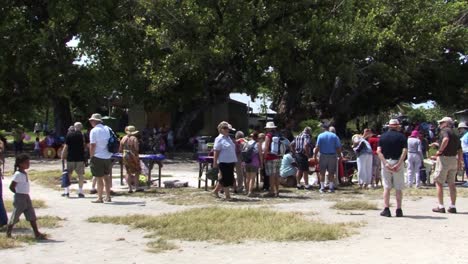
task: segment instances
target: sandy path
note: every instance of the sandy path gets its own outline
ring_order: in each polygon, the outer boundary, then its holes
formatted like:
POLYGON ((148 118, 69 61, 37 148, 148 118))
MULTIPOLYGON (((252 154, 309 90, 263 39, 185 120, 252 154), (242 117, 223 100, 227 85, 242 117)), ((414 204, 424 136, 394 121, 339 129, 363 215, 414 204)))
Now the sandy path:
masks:
MULTIPOLYGON (((176 263, 264 263, 268 262, 279 263, 448 263, 468 263, 465 253, 465 242, 468 237, 465 227, 468 217, 467 198, 459 199, 458 204, 459 215, 431 213, 435 198, 426 197, 418 200, 406 199, 404 203, 405 218, 384 218, 379 216, 377 211, 356 212, 352 215, 328 208, 334 203, 320 200, 309 200, 304 202, 272 205, 276 210, 293 211, 316 212, 313 218, 329 221, 366 221, 367 225, 358 229, 359 233, 343 240, 322 242, 297 242, 279 243, 251 241, 239 244, 214 244, 206 242, 175 242, 181 249, 158 254, 149 253, 145 251, 148 240, 143 238, 145 233, 140 230, 130 230, 125 226, 93 224, 86 222, 87 217, 98 215, 157 214, 182 210, 190 207, 168 205, 155 198, 115 197, 112 204, 93 204, 89 202, 96 196, 90 196, 85 199, 65 199, 60 196, 60 192, 44 188, 33 184, 31 197, 45 200, 49 208, 37 210, 38 215, 48 214, 67 218, 62 227, 46 231, 53 240, 25 247, 0 251, 1 263, 176 263)), ((196 163, 185 166, 178 164, 170 164, 164 167, 163 173, 172 174, 177 178, 188 179, 192 182, 196 182, 197 172, 196 163)), ((11 192, 4 191, 5 199, 11 199, 11 192)), ((11 179, 7 178, 4 182, 4 190, 11 179)))

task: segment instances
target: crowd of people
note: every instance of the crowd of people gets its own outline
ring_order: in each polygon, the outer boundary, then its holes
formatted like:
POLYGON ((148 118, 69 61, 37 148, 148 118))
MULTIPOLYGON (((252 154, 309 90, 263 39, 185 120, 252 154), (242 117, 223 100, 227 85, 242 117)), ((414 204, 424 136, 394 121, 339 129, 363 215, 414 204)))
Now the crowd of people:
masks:
MULTIPOLYGON (((256 196, 253 192, 257 173, 262 176, 264 190, 268 191, 264 196, 279 197, 279 185, 281 181, 286 185, 292 184, 286 179, 293 177, 297 189, 308 190, 314 189, 309 181, 310 167, 314 166, 318 174, 316 182, 320 193, 335 192, 337 171, 343 158, 342 144, 340 138, 333 132, 334 128, 325 124, 321 125, 322 131, 314 141, 311 134, 311 128, 307 127, 297 136, 289 140, 280 133, 273 122, 267 122, 264 133, 255 130, 247 139, 239 130, 234 135, 232 127, 228 122, 224 121, 217 126, 219 134, 214 141, 214 155, 213 168, 219 169, 218 182, 213 192, 214 197, 220 197, 220 192, 224 192, 225 199, 230 200, 230 189, 238 193, 244 192, 249 197, 256 196)), ((383 187, 384 207, 381 216, 391 216, 390 207, 390 192, 393 187, 396 191, 396 217, 403 216, 402 206, 403 188, 419 188, 428 181, 424 163, 429 147, 438 147, 437 155, 430 157, 436 163, 433 175, 437 191, 438 205, 432 211, 444 213, 445 209, 443 202, 443 185, 448 184, 451 200, 448 213, 456 213, 455 205, 456 197, 455 181, 458 170, 465 164, 465 173, 468 179, 468 126, 463 122, 458 125, 458 133, 455 128, 453 120, 448 116, 438 121, 439 139, 429 143, 432 138, 425 138, 431 133, 426 133, 416 124, 407 137, 398 119, 391 119, 386 127, 386 131, 380 135, 368 128, 364 129, 363 134, 357 134, 352 137, 352 146, 357 158, 357 173, 358 183, 361 189, 376 188, 380 181, 383 187)))
MULTIPOLYGON (((303 131, 294 137, 284 135, 273 122, 267 122, 264 131, 254 131, 247 137, 240 131, 236 131, 227 121, 222 121, 217 127, 219 134, 213 142, 213 167, 218 176, 217 184, 211 194, 219 199, 222 192, 226 200, 231 200, 231 189, 236 193, 244 193, 249 197, 257 196, 255 189, 257 175, 260 174, 263 182, 264 197, 280 197, 280 184, 296 186, 297 190, 312 190, 315 183, 320 193, 334 193, 336 188, 338 169, 343 156, 342 144, 334 129, 326 124, 321 125, 322 130, 314 141, 310 127, 305 127, 303 131), (316 181, 311 183, 309 178, 311 166, 319 173, 316 181)), ((448 116, 438 121, 439 139, 432 142, 423 135, 427 135, 416 126, 407 137, 398 119, 391 119, 388 123, 386 131, 380 135, 367 128, 360 134, 352 136, 352 146, 357 158, 357 177, 360 188, 367 189, 382 183, 384 208, 380 215, 390 218, 390 191, 396 189, 396 205, 395 216, 403 217, 402 205, 404 188, 420 187, 428 180, 423 177, 424 163, 429 146, 438 149, 435 155, 431 157, 435 164, 433 176, 437 192, 437 206, 431 210, 437 213, 456 213, 456 188, 455 181, 458 170, 465 164, 465 173, 468 179, 468 125, 462 122, 455 128, 453 120, 448 116), (447 211, 444 204, 443 193, 444 184, 447 184, 450 195, 450 203, 447 211)), ((109 141, 113 133, 110 127, 104 125, 100 114, 93 114, 88 120, 92 128, 89 133, 89 141, 82 131, 83 126, 79 121, 70 127, 64 141, 62 156, 64 166, 70 175, 76 173, 79 180, 78 198, 85 198, 83 190, 84 172, 89 154, 91 172, 93 176, 92 193, 97 193, 97 198, 93 203, 111 202, 112 188, 111 172, 112 166, 111 158, 113 153, 109 149, 109 141)), ((0 207, 0 225, 7 225, 7 236, 11 236, 12 230, 22 213, 30 222, 36 237, 40 239, 45 237, 38 229, 34 212, 29 195, 29 183, 27 171, 29 167, 29 156, 25 154, 17 154, 15 164, 15 172, 9 188, 14 194, 14 209, 9 222, 1 200, 0 207)), ((141 140, 139 131, 133 126, 127 126, 119 148, 127 173, 126 179, 130 192, 143 190, 139 185, 139 176, 142 172, 142 164, 139 159, 141 140)), ((3 165, 5 145, 0 141, 0 161, 3 165)), ((69 189, 65 186, 63 196, 69 197, 69 189)), ((3 177, 3 168, 0 172, 0 184, 3 177)))

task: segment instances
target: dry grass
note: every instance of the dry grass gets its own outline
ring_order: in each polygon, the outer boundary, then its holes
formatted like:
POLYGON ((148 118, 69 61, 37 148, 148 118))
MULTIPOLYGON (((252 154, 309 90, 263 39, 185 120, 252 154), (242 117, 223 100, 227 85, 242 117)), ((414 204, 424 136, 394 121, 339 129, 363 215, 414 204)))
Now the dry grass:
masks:
MULTIPOLYGON (((32 204, 35 209, 46 208, 48 207, 45 202, 46 201, 42 200, 33 199, 32 202, 32 204)), ((13 202, 10 200, 4 200, 4 202, 5 208, 7 212, 11 212, 13 209, 13 202)))
POLYGON ((37 241, 36 240, 33 235, 17 235, 12 238, 7 238, 3 231, 1 235, 0 233, 0 250, 5 249, 20 247, 24 245, 25 244, 33 244, 37 241))
MULTIPOLYGON (((59 222, 64 221, 67 219, 54 216, 46 215, 44 216, 38 216, 37 219, 37 223, 39 228, 56 228, 61 226, 59 222)), ((20 222, 16 224, 14 228, 21 228, 25 229, 30 228, 30 223, 24 219, 23 218, 20 222)))
POLYGON ((146 245, 150 248, 146 251, 154 253, 159 253, 170 250, 178 249, 178 246, 173 243, 167 241, 167 240, 161 238, 157 238, 159 239, 150 242, 146 245))
POLYGON ((332 209, 343 210, 377 210, 378 208, 376 203, 370 202, 363 200, 349 200, 347 201, 341 201, 337 202, 331 207, 332 209))
POLYGON ((60 182, 60 180, 62 173, 63 172, 59 170, 43 171, 37 171, 31 170, 28 172, 28 176, 30 180, 40 184, 41 185, 50 188, 58 190, 62 189, 60 187, 61 180, 60 182))
POLYGON ((330 224, 317 221, 308 221, 301 213, 294 213, 276 212, 264 209, 250 209, 210 207, 208 208, 199 208, 160 216, 132 215, 117 217, 102 216, 89 218, 88 221, 93 222, 108 223, 128 225, 134 228, 141 228, 154 233, 149 237, 193 241, 206 241, 239 242, 248 240, 271 241, 313 241, 336 240, 350 235, 355 232, 354 228, 361 225, 361 223, 344 223, 330 224))
MULTIPOLYGON (((1 228, 0 229, 0 250, 5 249, 24 246, 26 244, 33 244, 37 241, 33 234, 27 234, 24 232, 30 232, 31 228, 30 223, 23 219, 18 223, 16 224, 13 230, 13 237, 8 239, 5 235, 6 230, 6 226, 1 228)), ((67 220, 62 218, 54 216, 44 215, 46 216, 40 216, 36 219, 40 230, 43 228, 55 228, 60 227, 60 222, 67 220)))

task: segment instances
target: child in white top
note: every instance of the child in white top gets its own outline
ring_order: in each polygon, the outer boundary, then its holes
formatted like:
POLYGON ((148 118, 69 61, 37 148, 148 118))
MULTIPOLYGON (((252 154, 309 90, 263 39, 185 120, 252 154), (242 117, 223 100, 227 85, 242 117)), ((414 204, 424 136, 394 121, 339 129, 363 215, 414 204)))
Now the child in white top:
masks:
POLYGON ((46 239, 46 235, 39 232, 36 220, 37 220, 33 206, 29 194, 30 189, 28 177, 26 170, 29 168, 30 164, 29 156, 25 154, 21 154, 16 157, 15 166, 15 172, 11 183, 9 188, 14 194, 14 207, 7 229, 6 236, 10 238, 14 225, 19 221, 19 217, 24 213, 26 220, 29 221, 34 232, 36 239, 43 240, 41 239, 46 239))
POLYGON ((40 151, 40 141, 39 137, 36 137, 36 139, 34 145, 34 154, 38 157, 40 157, 41 152, 40 151))

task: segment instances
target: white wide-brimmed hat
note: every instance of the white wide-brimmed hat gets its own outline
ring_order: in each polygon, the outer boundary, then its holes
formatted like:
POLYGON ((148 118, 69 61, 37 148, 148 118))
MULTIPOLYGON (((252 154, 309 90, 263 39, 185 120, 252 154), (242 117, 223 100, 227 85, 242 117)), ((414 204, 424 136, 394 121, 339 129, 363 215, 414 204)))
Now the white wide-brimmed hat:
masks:
POLYGON ((400 125, 400 123, 398 119, 390 119, 389 123, 387 124, 390 126, 391 126, 395 127, 400 125))
POLYGON ((273 129, 278 127, 276 126, 275 126, 274 122, 267 122, 265 128, 268 129, 273 129))
POLYGON ((94 113, 89 119, 89 121, 98 121, 102 122, 102 118, 100 114, 98 113, 94 113))
POLYGON ((468 129, 468 125, 464 122, 460 122, 457 128, 460 129, 461 128, 468 129))
POLYGON ((439 124, 444 122, 453 123, 453 122, 452 118, 448 117, 443 117, 442 119, 437 121, 439 124))

